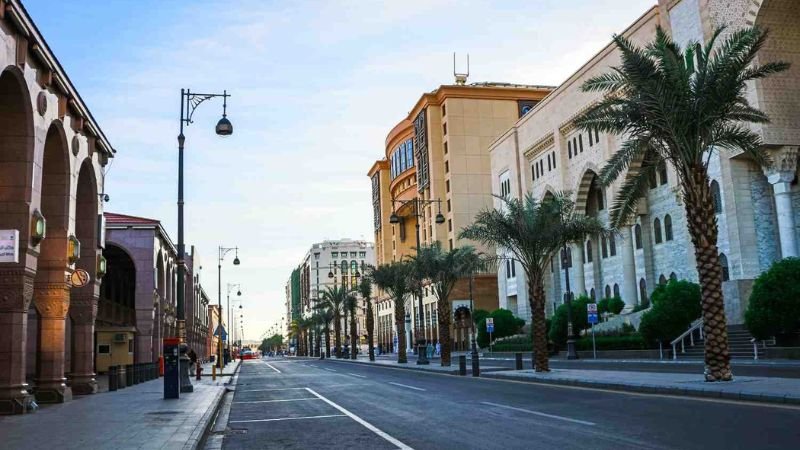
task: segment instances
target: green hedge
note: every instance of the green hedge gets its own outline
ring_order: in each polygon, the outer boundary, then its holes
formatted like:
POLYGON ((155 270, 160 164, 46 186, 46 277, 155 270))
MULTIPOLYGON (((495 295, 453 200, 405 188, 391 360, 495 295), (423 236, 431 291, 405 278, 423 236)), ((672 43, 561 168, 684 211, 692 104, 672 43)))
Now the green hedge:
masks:
POLYGON ((745 324, 752 335, 758 339, 768 339, 773 336, 792 333, 800 331, 800 280, 800 258, 787 258, 775 263, 755 280, 747 309, 745 313, 745 324))
POLYGON ((492 352, 528 352, 532 351, 532 342, 528 341, 530 342, 524 343, 507 343, 505 342, 492 345, 492 352))
MULTIPOLYGON (((643 350, 651 348, 639 334, 624 336, 595 336, 597 351, 606 350, 643 350)), ((591 336, 584 336, 576 342, 576 349, 592 351, 592 340, 591 336)))

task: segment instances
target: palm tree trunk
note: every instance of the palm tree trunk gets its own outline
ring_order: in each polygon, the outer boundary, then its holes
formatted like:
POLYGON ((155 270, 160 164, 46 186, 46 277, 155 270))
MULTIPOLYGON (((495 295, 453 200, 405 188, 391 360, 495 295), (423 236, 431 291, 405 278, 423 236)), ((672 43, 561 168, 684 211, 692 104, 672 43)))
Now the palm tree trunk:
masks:
POLYGON ((532 314, 532 328, 534 359, 535 372, 549 372, 549 362, 547 348, 547 337, 545 315, 545 294, 541 274, 539 273, 527 273, 528 281, 528 286, 529 302, 532 314))
POLYGON ((353 360, 357 359, 357 329, 356 322, 355 311, 350 311, 350 324, 351 358, 353 360))
POLYGON ((407 363, 406 344, 405 315, 403 299, 396 300, 395 301, 395 317, 398 341, 397 345, 398 363, 407 363))
POLYGON ((722 286, 722 273, 717 245, 718 229, 707 172, 701 168, 694 171, 691 183, 684 182, 685 209, 687 214, 687 225, 695 250, 696 265, 701 291, 701 306, 705 344, 705 381, 731 381, 733 376, 731 371, 726 319, 722 286))
POLYGON ((372 302, 368 297, 366 300, 366 317, 367 337, 369 360, 371 361, 375 361, 374 344, 374 337, 373 332, 374 324, 374 320, 372 308, 372 302))
POLYGON ((334 338, 335 354, 336 358, 341 358, 341 333, 340 335, 341 329, 340 316, 337 311, 334 316, 334 338))
POLYGON ((325 331, 325 355, 326 359, 331 357, 330 346, 330 329, 329 324, 326 324, 325 331))
POLYGON ((439 341, 441 357, 441 366, 451 366, 451 341, 450 328, 451 314, 449 301, 441 301, 437 301, 437 319, 439 330, 439 341))
MULTIPOLYGON (((348 311, 346 308, 344 311, 343 324, 344 328, 343 333, 343 346, 347 346, 347 343, 349 339, 348 330, 348 311)), ((347 358, 349 358, 349 355, 347 353, 343 353, 342 357, 347 358)))
POLYGON ((315 330, 315 336, 316 346, 314 354, 315 358, 320 356, 321 348, 321 328, 320 330, 319 328, 315 330))

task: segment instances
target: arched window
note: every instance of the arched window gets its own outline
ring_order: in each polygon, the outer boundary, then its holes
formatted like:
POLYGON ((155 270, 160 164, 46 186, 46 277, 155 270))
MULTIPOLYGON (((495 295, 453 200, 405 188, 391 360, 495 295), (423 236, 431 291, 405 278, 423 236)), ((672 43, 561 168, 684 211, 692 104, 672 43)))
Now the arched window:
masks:
POLYGON ((586 258, 587 262, 591 262, 593 261, 592 250, 592 241, 587 239, 586 244, 586 258))
POLYGON ((597 200, 597 205, 598 211, 603 210, 605 206, 604 205, 604 194, 603 189, 599 188, 596 190, 597 200))
POLYGON ((658 244, 662 243, 661 224, 660 219, 656 218, 654 221, 653 227, 654 229, 654 233, 655 243, 658 244))
POLYGON ((646 282, 644 278, 641 278, 639 284, 640 305, 645 305, 645 306, 649 304, 649 300, 647 296, 647 291, 646 282))
POLYGON ((346 260, 342 260, 344 261, 341 261, 341 270, 343 275, 347 273, 348 266, 348 262, 346 260))
POLYGON ((671 216, 667 214, 664 219, 664 227, 665 241, 669 241, 673 240, 673 232, 671 216))
POLYGON ((649 167, 648 180, 649 188, 654 190, 657 186, 657 175, 655 171, 650 168, 649 167))
POLYGON ((611 257, 616 255, 616 246, 614 233, 609 236, 609 241, 610 253, 611 257))
POLYGON ((568 247, 567 250, 567 257, 568 267, 571 268, 573 267, 572 251, 572 247, 568 247))
POLYGON ((605 236, 601 236, 601 250, 602 258, 604 258, 604 259, 608 257, 607 244, 607 240, 605 236))
POLYGON ((605 288, 605 298, 610 298, 611 296, 611 287, 608 285, 606 285, 605 288))
POLYGON ((638 223, 634 226, 634 230, 635 248, 637 249, 641 249, 643 248, 642 243, 642 234, 641 227, 638 223))
POLYGON ((716 180, 713 180, 710 185, 710 191, 711 195, 715 213, 718 214, 722 213, 723 208, 722 205, 722 201, 720 189, 719 184, 716 180))
POLYGON ((666 163, 662 161, 659 165, 658 168, 659 180, 661 185, 663 185, 667 184, 668 180, 667 175, 667 168, 666 163))
POLYGON ((619 286, 616 282, 613 287, 613 293, 615 297, 619 297, 620 295, 620 291, 619 286))
POLYGON ((667 284, 667 280, 665 276, 662 273, 659 278, 659 284, 661 285, 665 285, 667 284))
POLYGON ((672 281, 676 281, 678 280, 677 276, 675 272, 671 272, 669 278, 672 281))
POLYGON ((726 255, 722 252, 719 256, 721 269, 722 269, 722 281, 729 281, 730 279, 730 274, 728 262, 726 255))
POLYGON ((596 298, 595 290, 593 287, 590 291, 590 298, 593 300, 597 299, 596 298))

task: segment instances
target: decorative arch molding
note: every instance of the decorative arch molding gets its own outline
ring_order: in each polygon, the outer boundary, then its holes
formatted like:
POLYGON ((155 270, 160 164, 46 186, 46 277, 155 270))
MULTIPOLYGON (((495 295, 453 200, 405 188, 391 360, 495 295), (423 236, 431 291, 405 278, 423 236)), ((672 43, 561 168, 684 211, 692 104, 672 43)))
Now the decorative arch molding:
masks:
POLYGON ((764 2, 763 0, 749 0, 747 10, 744 18, 746 26, 754 26, 757 19, 760 11, 764 2))
POLYGON ((587 211, 588 199, 593 179, 597 177, 600 172, 595 163, 587 162, 581 170, 582 175, 575 190, 576 194, 575 203, 576 212, 585 215, 587 211))
POLYGON ((547 184, 545 186, 542 194, 540 200, 541 201, 542 201, 549 196, 547 195, 554 196, 558 191, 551 185, 547 184))
POLYGON ((115 247, 119 249, 129 257, 137 273, 139 269, 137 266, 136 260, 133 256, 131 252, 125 245, 113 240, 106 239, 106 247, 115 247))

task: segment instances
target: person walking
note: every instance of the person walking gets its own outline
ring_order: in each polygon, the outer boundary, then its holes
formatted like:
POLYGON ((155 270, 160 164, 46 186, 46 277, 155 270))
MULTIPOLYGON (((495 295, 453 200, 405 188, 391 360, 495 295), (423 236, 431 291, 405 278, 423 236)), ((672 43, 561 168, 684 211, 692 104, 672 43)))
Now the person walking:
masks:
POLYGON ((435 352, 437 356, 441 355, 441 347, 439 342, 437 340, 435 348, 435 352))

